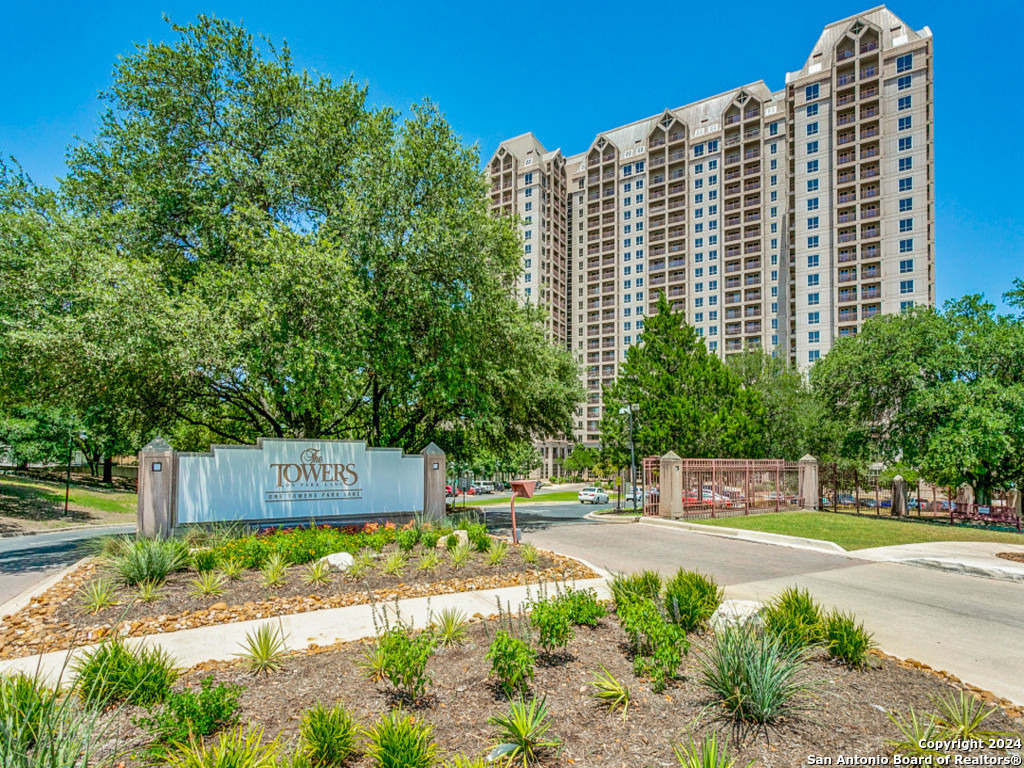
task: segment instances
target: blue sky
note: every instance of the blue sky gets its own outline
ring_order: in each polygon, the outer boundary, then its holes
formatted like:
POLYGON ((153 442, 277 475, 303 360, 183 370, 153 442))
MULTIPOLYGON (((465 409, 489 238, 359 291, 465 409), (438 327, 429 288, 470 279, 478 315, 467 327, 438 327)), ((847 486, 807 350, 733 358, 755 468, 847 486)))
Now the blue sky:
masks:
MULTIPOLYGON (((485 159, 502 139, 531 129, 546 146, 572 153, 584 150, 597 132, 762 78, 774 90, 783 87, 785 72, 800 68, 825 24, 871 7, 865 2, 821 3, 809 13, 806 2, 733 3, 726 19, 718 18, 722 3, 643 2, 623 5, 588 2, 353 2, 137 0, 123 3, 58 1, 50 3, 4 3, 0 24, 7 34, 0 50, 0 155, 14 155, 37 181, 47 184, 63 172, 64 151, 76 136, 90 136, 101 108, 95 94, 107 86, 115 57, 130 52, 133 43, 172 37, 161 15, 183 22, 205 12, 245 23, 249 29, 289 43, 298 64, 342 79, 351 75, 370 86, 371 103, 403 108, 429 95, 468 143, 477 143, 485 159), (723 47, 722 23, 729 27, 731 44, 723 47)), ((960 3, 899 0, 888 7, 916 30, 929 25, 935 37, 937 289, 939 300, 979 291, 997 302, 1014 277, 1024 277, 1024 186, 1011 178, 1024 164, 1022 88, 1024 61, 1019 52, 1019 32, 1024 23, 1024 3, 1004 0, 968 6, 960 3)))

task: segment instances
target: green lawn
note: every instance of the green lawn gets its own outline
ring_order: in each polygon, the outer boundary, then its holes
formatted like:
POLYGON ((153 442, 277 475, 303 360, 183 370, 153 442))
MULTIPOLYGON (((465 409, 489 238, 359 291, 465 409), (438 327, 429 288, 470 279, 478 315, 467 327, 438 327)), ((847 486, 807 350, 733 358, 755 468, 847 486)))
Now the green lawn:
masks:
POLYGON ((1024 535, 1015 532, 995 531, 962 526, 895 520, 883 517, 872 517, 820 512, 796 512, 790 513, 766 514, 710 520, 695 520, 691 522, 716 526, 758 531, 831 541, 848 550, 852 550, 882 546, 945 541, 977 541, 1024 544, 1024 535))
MULTIPOLYGON (((64 485, 51 482, 4 476, 0 478, 0 513, 17 517, 35 517, 63 510, 65 495, 64 485)), ((136 494, 122 491, 86 488, 72 484, 69 499, 69 506, 81 512, 114 513, 135 515, 137 506, 136 494)))
MULTIPOLYGON (((538 502, 555 502, 578 501, 578 491, 563 491, 561 492, 540 493, 529 499, 518 497, 516 503, 517 505, 538 502)), ((489 506, 499 504, 509 504, 510 497, 494 498, 483 498, 476 496, 468 496, 467 506, 489 506)), ((460 495, 456 504, 461 506, 463 502, 463 496, 460 495)), ((614 494, 609 494, 612 502, 618 497, 614 494)))

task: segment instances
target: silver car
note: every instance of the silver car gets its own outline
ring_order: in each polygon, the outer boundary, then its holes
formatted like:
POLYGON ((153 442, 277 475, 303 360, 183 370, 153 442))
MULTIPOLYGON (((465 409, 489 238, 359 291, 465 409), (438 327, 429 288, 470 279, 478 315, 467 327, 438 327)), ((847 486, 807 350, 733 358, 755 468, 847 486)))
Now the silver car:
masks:
POLYGON ((582 503, 587 503, 598 504, 609 503, 610 498, 607 492, 599 488, 593 487, 582 489, 578 494, 578 500, 582 503))

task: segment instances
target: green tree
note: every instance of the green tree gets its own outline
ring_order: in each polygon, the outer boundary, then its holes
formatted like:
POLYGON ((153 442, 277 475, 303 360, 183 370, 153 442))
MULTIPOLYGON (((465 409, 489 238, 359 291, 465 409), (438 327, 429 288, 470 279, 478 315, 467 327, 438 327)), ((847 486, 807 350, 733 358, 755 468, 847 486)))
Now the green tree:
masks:
POLYGON ((588 473, 593 471, 599 460, 599 451, 581 444, 577 444, 572 447, 570 454, 563 463, 563 467, 565 471, 576 477, 581 477, 584 473, 588 473))
MULTIPOLYGON (((539 309, 519 307, 514 291, 521 251, 513 225, 490 216, 475 150, 465 148, 436 108, 424 103, 403 119, 391 110, 367 108, 365 88, 295 70, 287 47, 279 49, 226 22, 201 16, 195 24, 174 27, 176 42, 146 44, 118 62, 99 133, 71 152, 71 172, 54 207, 64 221, 41 219, 38 247, 19 251, 17 267, 32 274, 30 284, 51 287, 33 322, 12 329, 0 352, 10 343, 20 376, 4 386, 22 402, 38 398, 45 387, 103 405, 122 434, 148 434, 158 427, 197 449, 212 441, 249 443, 261 436, 367 439, 370 443, 419 450, 431 440, 454 452, 471 444, 489 449, 571 430, 571 416, 582 395, 574 360, 546 341, 539 309)), ((12 315, 39 298, 24 294, 11 297, 12 315)), ((9 184, 18 201, 28 194, 9 184)))
POLYGON ((663 292, 659 298, 658 313, 646 320, 642 344, 630 347, 618 379, 604 394, 605 408, 601 423, 602 435, 617 452, 628 457, 629 446, 624 417, 618 413, 622 406, 632 403, 640 405, 633 420, 637 457, 663 454, 671 450, 688 457, 759 457, 764 446, 765 410, 756 392, 743 387, 739 377, 707 349, 703 341, 681 316, 671 312, 669 303, 663 292))
POLYGON ((905 314, 879 316, 864 324, 858 336, 839 340, 831 352, 811 369, 812 386, 827 410, 848 427, 845 453, 871 454, 919 469, 924 478, 945 486, 971 485, 981 503, 989 500, 993 490, 1024 484, 1024 362, 1024 320, 996 315, 994 306, 975 295, 948 302, 941 311, 921 307, 905 314))

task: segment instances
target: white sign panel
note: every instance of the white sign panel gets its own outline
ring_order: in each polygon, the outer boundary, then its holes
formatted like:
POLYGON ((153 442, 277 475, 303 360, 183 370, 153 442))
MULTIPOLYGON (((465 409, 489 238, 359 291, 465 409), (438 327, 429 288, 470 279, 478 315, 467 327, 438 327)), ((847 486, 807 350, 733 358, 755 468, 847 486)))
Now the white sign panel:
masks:
POLYGON ((178 455, 177 520, 179 524, 236 521, 307 520, 311 518, 366 517, 399 513, 422 512, 424 503, 423 457, 419 455, 404 456, 400 449, 368 449, 363 441, 310 441, 267 439, 260 440, 257 446, 214 446, 211 453, 182 453, 178 455))

